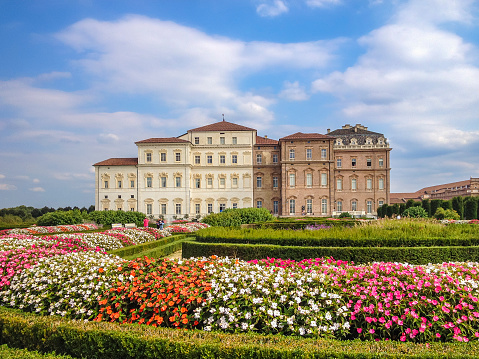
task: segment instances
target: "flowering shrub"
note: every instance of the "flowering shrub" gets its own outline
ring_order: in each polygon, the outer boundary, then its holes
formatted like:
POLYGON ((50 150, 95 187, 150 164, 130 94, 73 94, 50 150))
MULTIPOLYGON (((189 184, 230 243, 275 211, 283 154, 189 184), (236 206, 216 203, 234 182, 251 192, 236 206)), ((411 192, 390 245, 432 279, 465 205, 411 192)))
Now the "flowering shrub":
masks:
POLYGON ((91 224, 78 224, 76 225, 71 225, 49 226, 34 226, 26 228, 7 229, 0 231, 0 236, 10 234, 36 234, 53 233, 70 232, 74 232, 90 230, 98 229, 97 225, 91 224))
POLYGON ((91 319, 98 314, 97 297, 110 288, 112 284, 121 278, 116 271, 116 267, 125 261, 120 258, 97 252, 73 252, 59 256, 39 258, 37 264, 24 269, 21 273, 17 273, 12 280, 9 287, 0 292, 0 301, 5 305, 45 315, 59 315, 79 319, 91 319))
POLYGON ((347 300, 343 295, 331 291, 330 278, 313 270, 311 266, 300 267, 296 266, 271 266, 265 261, 255 261, 251 263, 232 259, 221 259, 206 266, 211 277, 211 290, 207 294, 205 305, 196 310, 196 318, 201 319, 205 330, 223 330, 231 332, 252 331, 263 333, 278 333, 308 336, 345 337, 349 332, 349 311, 346 306, 347 300))
POLYGON ((315 224, 313 225, 309 225, 305 226, 304 230, 318 230, 329 229, 333 227, 331 226, 326 225, 320 224, 322 225, 315 224))
POLYGON ((191 233, 197 231, 197 230, 210 227, 208 224, 199 222, 190 222, 188 223, 176 224, 168 226, 164 229, 170 233, 191 233))
POLYGON ((174 261, 166 259, 157 261, 147 258, 132 261, 117 269, 121 276, 115 286, 99 298, 100 312, 94 320, 127 323, 143 323, 154 326, 165 326, 181 328, 190 328, 198 325, 199 321, 193 317, 193 310, 204 301, 203 296, 210 288, 204 267, 208 260, 174 261))

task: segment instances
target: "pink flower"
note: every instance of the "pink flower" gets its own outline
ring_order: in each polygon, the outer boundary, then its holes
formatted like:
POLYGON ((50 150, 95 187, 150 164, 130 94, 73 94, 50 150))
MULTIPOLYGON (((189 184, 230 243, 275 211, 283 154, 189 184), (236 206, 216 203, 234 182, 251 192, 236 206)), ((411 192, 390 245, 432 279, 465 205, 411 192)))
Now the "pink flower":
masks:
POLYGON ((362 328, 357 328, 357 332, 360 333, 362 333, 362 328))
POLYGON ((375 330, 374 329, 370 329, 369 332, 370 334, 374 334, 375 332, 375 330))

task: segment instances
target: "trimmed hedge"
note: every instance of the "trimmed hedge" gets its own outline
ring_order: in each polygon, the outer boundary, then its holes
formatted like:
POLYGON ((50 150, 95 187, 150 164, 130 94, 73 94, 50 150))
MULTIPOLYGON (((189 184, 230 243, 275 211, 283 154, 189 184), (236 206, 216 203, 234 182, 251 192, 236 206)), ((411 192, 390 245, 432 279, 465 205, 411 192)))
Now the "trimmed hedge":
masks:
POLYGON ((204 243, 189 241, 184 241, 182 252, 183 258, 208 256, 212 255, 234 257, 246 260, 266 258, 278 258, 296 260, 311 258, 332 257, 337 260, 352 262, 357 264, 375 262, 399 262, 415 264, 439 263, 453 261, 479 261, 479 246, 408 247, 326 247, 296 246, 258 245, 223 243, 204 243))
POLYGON ((164 328, 155 328, 143 325, 122 325, 110 323, 76 322, 57 317, 44 317, 0 307, 0 343, 44 352, 54 352, 68 354, 76 358, 126 359, 171 358, 185 359, 194 358, 287 358, 404 358, 479 358, 479 342, 459 343, 433 343, 429 345, 386 341, 382 342, 340 341, 324 339, 306 339, 273 335, 211 333, 197 330, 187 331, 164 328))
POLYGON ((109 254, 113 254, 123 258, 134 256, 136 259, 136 255, 145 252, 156 249, 159 247, 167 245, 170 243, 181 240, 187 237, 184 233, 179 235, 174 235, 162 238, 158 240, 130 246, 117 249, 116 250, 108 251, 109 254))
POLYGON ((5 345, 0 345, 0 358, 5 359, 68 359, 72 358, 71 356, 55 355, 54 353, 50 354, 50 353, 45 354, 34 351, 30 351, 23 349, 10 348, 5 345))
POLYGON ((343 227, 351 227, 363 222, 359 222, 355 220, 349 219, 334 220, 324 219, 308 219, 292 221, 285 221, 282 219, 274 222, 269 222, 258 224, 250 224, 242 226, 244 228, 262 228, 285 229, 303 229, 307 226, 314 225, 321 225, 343 227))

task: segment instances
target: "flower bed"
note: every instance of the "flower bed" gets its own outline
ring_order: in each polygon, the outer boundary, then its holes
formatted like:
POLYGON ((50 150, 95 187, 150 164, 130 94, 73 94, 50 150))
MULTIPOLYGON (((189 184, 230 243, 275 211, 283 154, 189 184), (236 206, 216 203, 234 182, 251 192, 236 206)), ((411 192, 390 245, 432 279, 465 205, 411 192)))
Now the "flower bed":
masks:
POLYGON ((13 234, 40 234, 51 233, 72 232, 76 232, 90 230, 98 229, 97 225, 91 224, 79 224, 75 225, 70 225, 48 226, 34 226, 26 228, 7 229, 0 231, 0 236, 4 235, 13 234))

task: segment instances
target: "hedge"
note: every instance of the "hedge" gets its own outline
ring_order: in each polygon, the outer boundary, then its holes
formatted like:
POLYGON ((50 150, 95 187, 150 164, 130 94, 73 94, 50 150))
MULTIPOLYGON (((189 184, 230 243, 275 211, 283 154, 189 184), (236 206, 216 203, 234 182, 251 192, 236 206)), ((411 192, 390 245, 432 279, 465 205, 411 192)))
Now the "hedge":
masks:
POLYGON ((45 353, 40 353, 36 351, 30 351, 23 349, 10 348, 5 345, 0 345, 0 358, 5 359, 68 359, 72 358, 71 356, 55 355, 53 352, 52 354, 48 353, 44 354, 45 353))
POLYGON ((408 247, 332 247, 290 246, 237 244, 227 243, 204 243, 189 241, 183 242, 182 254, 183 258, 210 256, 212 255, 234 257, 246 260, 266 258, 278 258, 296 260, 311 258, 332 257, 337 260, 352 262, 357 264, 375 262, 398 262, 414 264, 423 264, 448 262, 479 261, 479 246, 408 247))
POLYGON ((429 345, 386 341, 381 342, 369 341, 341 341, 325 339, 306 339, 276 335, 240 334, 228 334, 195 330, 188 331, 163 328, 156 328, 144 325, 123 325, 108 323, 69 321, 63 318, 48 316, 44 317, 0 307, 0 344, 44 352, 53 352, 71 355, 76 358, 126 359, 173 358, 183 359, 196 358, 287 358, 405 358, 479 358, 479 342, 459 343, 433 343, 429 345))

